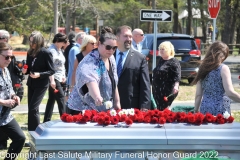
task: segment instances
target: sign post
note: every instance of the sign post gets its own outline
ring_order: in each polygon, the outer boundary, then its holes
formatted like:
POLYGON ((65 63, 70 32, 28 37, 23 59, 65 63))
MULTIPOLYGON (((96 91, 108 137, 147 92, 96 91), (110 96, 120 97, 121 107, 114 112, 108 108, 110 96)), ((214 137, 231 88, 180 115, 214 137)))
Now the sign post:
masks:
POLYGON ((215 40, 215 38, 216 32, 215 34, 216 30, 216 19, 218 15, 221 5, 221 0, 208 0, 208 10, 210 14, 210 16, 213 20, 213 29, 212 42, 216 41, 215 40))
POLYGON ((171 22, 172 20, 172 10, 151 10, 143 9, 141 10, 140 11, 140 20, 143 21, 153 21, 154 23, 154 32, 153 49, 153 56, 152 71, 156 66, 156 56, 157 40, 157 21, 164 22, 171 22))

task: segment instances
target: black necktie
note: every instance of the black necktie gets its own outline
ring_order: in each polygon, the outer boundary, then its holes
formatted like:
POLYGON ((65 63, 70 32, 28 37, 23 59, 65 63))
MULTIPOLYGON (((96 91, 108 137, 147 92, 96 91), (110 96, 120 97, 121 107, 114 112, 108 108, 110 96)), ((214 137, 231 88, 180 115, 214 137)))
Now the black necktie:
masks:
POLYGON ((122 52, 118 53, 120 54, 120 56, 117 66, 117 71, 118 77, 120 77, 123 67, 122 68, 122 63, 123 53, 122 52))

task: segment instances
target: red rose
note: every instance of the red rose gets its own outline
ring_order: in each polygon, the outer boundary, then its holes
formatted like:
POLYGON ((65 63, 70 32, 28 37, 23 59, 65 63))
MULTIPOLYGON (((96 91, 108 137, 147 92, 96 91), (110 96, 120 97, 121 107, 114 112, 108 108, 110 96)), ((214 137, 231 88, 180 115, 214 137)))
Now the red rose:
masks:
POLYGON ((144 121, 144 116, 143 115, 139 115, 138 117, 137 115, 137 120, 136 121, 140 123, 144 121))
POLYGON ((163 111, 159 111, 158 113, 158 117, 163 117, 164 116, 164 112, 163 111))
POLYGON ((28 69, 28 65, 25 64, 23 67, 24 69, 28 69))
POLYGON ((64 122, 66 122, 66 117, 69 115, 67 113, 63 113, 61 117, 59 118, 64 122))
POLYGON ((115 125, 118 124, 119 120, 117 116, 113 116, 115 117, 111 117, 111 124, 115 125))
POLYGON ((59 90, 55 89, 54 88, 54 92, 55 94, 59 92, 59 90))
POLYGON ((145 124, 146 123, 150 123, 151 121, 151 117, 149 116, 145 116, 144 119, 145 124))
POLYGON ((183 123, 184 121, 185 123, 186 113, 184 112, 177 112, 176 114, 176 118, 177 122, 183 123))
POLYGON ((232 123, 234 121, 234 117, 231 116, 227 119, 228 123, 232 123))
POLYGON ((188 115, 187 118, 189 123, 194 123, 195 121, 195 117, 192 113, 192 115, 188 115))
POLYGON ((151 120, 151 123, 156 124, 154 123, 158 123, 158 118, 157 117, 153 117, 151 120))
POLYGON ((110 117, 106 115, 104 118, 104 121, 110 121, 110 117))
POLYGON ((148 116, 153 116, 154 114, 154 110, 148 110, 146 114, 148 116))
POLYGON ((168 99, 165 95, 163 99, 165 100, 163 101, 166 101, 167 103, 168 99))
POLYGON ((135 114, 133 115, 129 115, 129 117, 132 121, 136 121, 137 119, 137 115, 135 114))
POLYGON ((104 123, 104 117, 103 116, 99 116, 97 120, 97 122, 99 125, 103 125, 104 123))
POLYGON ((134 113, 137 115, 141 114, 141 111, 138 109, 134 109, 134 113))
POLYGON ((127 117, 124 113, 122 116, 121 114, 120 121, 120 122, 124 122, 126 119, 127 117))
POLYGON ((66 118, 66 122, 71 123, 69 122, 73 122, 73 116, 72 115, 68 115, 66 118))
POLYGON ((217 118, 216 122, 219 124, 224 124, 225 123, 225 119, 223 118, 217 118))
POLYGON ((14 87, 16 88, 20 88, 21 86, 21 84, 15 84, 14 87))
POLYGON ((128 117, 125 121, 125 123, 128 125, 130 125, 134 122, 129 118, 128 117))
POLYGON ((162 116, 159 120, 159 124, 165 124, 166 123, 166 119, 163 117, 162 116))
POLYGON ((110 120, 107 121, 106 122, 105 120, 104 125, 108 125, 112 123, 111 122, 110 120))
POLYGON ((85 121, 90 121, 91 119, 91 115, 89 114, 84 113, 83 117, 85 117, 83 118, 87 120, 85 121))
POLYGON ((160 111, 158 110, 153 110, 153 115, 157 117, 158 117, 160 111))
POLYGON ((97 122, 98 121, 98 117, 100 116, 96 115, 94 116, 93 116, 92 120, 93 122, 97 122))
POLYGON ((206 113, 204 120, 204 122, 210 123, 213 122, 213 115, 209 113, 206 113))

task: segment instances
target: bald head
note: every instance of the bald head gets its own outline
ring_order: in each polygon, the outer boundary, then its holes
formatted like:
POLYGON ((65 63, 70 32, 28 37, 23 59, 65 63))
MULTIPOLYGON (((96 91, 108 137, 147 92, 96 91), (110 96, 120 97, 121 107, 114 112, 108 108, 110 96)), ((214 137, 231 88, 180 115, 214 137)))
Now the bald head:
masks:
POLYGON ((143 40, 144 36, 143 30, 142 30, 138 28, 137 28, 132 31, 133 39, 137 44, 141 42, 143 40))

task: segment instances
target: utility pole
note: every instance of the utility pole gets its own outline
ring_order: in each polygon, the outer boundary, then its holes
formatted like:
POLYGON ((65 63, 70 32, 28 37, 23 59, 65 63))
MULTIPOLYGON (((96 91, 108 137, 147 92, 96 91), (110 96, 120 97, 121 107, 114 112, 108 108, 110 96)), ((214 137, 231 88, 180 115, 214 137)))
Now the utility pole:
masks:
POLYGON ((54 35, 57 34, 58 30, 58 0, 54 0, 54 18, 53 31, 54 35))

